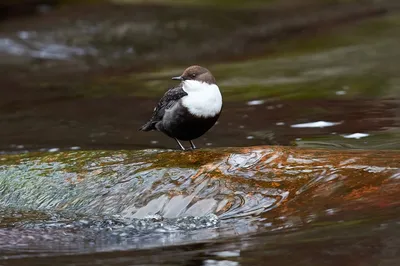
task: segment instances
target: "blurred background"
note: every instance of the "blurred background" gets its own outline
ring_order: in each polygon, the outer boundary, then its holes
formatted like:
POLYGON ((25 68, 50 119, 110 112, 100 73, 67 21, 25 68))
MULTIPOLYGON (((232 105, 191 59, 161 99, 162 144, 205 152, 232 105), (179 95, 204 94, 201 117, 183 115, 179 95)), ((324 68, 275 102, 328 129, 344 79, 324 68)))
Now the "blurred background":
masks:
POLYGON ((272 265, 307 265, 376 266, 400 265, 400 170, 399 151, 400 143, 400 0, 150 0, 0 0, 0 156, 0 183, 0 265, 201 265, 205 266, 272 265), (177 84, 170 77, 180 75, 186 66, 198 64, 211 69, 223 94, 224 108, 218 124, 195 142, 198 147, 245 147, 257 145, 278 145, 328 149, 322 150, 276 148, 215 149, 190 153, 154 151, 121 151, 154 148, 177 149, 175 141, 158 132, 138 132, 139 127, 149 119, 157 102, 168 88, 177 84), (36 151, 58 152, 64 150, 96 150, 81 152, 12 154, 36 151))
POLYGON ((400 59, 400 2, 396 0, 304 0, 261 1, 193 0, 188 1, 170 0, 141 1, 137 0, 88 1, 60 0, 3 0, 0 4, 0 152, 4 153, 42 150, 175 148, 174 141, 157 132, 139 132, 138 128, 149 118, 157 101, 169 87, 177 84, 169 78, 180 74, 188 65, 199 64, 210 69, 216 78, 224 96, 224 109, 218 124, 195 143, 200 147, 271 145, 295 145, 303 147, 353 148, 362 149, 400 149, 400 79, 399 75, 400 59))

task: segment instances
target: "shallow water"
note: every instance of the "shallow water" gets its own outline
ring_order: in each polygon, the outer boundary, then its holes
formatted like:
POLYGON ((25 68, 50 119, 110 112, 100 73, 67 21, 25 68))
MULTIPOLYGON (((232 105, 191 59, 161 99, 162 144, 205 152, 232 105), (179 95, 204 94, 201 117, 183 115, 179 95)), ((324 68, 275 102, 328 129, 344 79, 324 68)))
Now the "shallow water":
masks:
POLYGON ((145 148, 175 148, 175 142, 158 133, 145 133, 136 131, 150 116, 154 105, 168 87, 176 84, 169 79, 179 74, 188 64, 199 63, 211 69, 218 81, 224 97, 224 109, 218 125, 196 143, 201 147, 250 146, 264 144, 343 148, 399 149, 399 92, 398 65, 400 54, 397 48, 400 37, 398 30, 399 19, 397 5, 391 1, 383 1, 379 4, 360 5, 350 4, 302 8, 295 12, 289 8, 276 7, 278 11, 243 9, 214 9, 210 7, 181 7, 128 5, 123 7, 98 5, 83 7, 76 6, 50 10, 38 16, 9 20, 0 25, 0 52, 3 58, 0 65, 3 88, 0 99, 0 151, 19 151, 80 148, 86 149, 145 148), (233 41, 237 46, 223 45, 233 41), (195 53, 191 52, 197 42, 195 53))
POLYGON ((378 1, 299 4, 294 1, 267 4, 254 1, 245 6, 174 5, 94 5, 38 6, 32 16, 10 17, 0 23, 0 77, 2 88, 0 94, 0 265, 261 265, 393 265, 399 265, 399 216, 400 80, 398 76, 399 63, 400 19, 398 1, 378 1), (195 142, 197 146, 208 149, 186 153, 174 152, 175 142, 156 132, 137 132, 138 128, 148 119, 155 104, 166 88, 175 84, 169 78, 179 74, 188 64, 206 65, 215 75, 224 97, 224 109, 218 124, 209 132, 195 142), (280 145, 273 148, 256 145, 280 145))
MULTIPOLYGON (((57 263, 63 265, 162 265, 265 265, 265 260, 271 265, 307 265, 314 264, 335 265, 339 264, 350 265, 374 265, 382 263, 386 265, 396 265, 399 259, 398 246, 399 221, 387 219, 384 223, 359 223, 355 226, 351 225, 328 226, 304 229, 298 232, 285 232, 280 234, 272 233, 250 235, 243 237, 226 238, 222 241, 215 240, 193 243, 196 238, 189 239, 188 244, 141 250, 140 245, 130 244, 123 240, 118 244, 131 249, 125 250, 103 251, 99 251, 95 253, 77 254, 72 247, 66 247, 68 251, 60 252, 54 251, 54 245, 52 254, 46 253, 47 249, 41 247, 29 246, 36 249, 43 254, 35 258, 32 250, 23 254, 23 247, 16 255, 11 252, 7 255, 8 259, 4 261, 2 265, 53 265, 57 263)), ((175 236, 157 236, 157 240, 172 240, 175 236)), ((108 242, 103 244, 110 244, 112 237, 107 237, 108 242)), ((81 251, 83 245, 79 245, 81 251)))
MULTIPOLYGON (((365 252, 360 246, 360 242, 370 243, 378 236, 384 241, 396 241, 391 238, 399 229, 398 209, 400 202, 398 197, 400 165, 398 152, 353 152, 291 149, 279 147, 255 147, 251 148, 199 151, 194 152, 150 151, 141 152, 113 151, 73 152, 53 154, 48 153, 2 157, 3 164, 0 168, 1 205, 0 234, 0 258, 7 265, 32 264, 49 265, 58 260, 63 265, 92 263, 91 256, 96 256, 98 264, 114 261, 117 265, 170 263, 177 264, 181 259, 188 263, 197 255, 196 263, 210 263, 214 260, 226 260, 242 264, 262 264, 265 257, 271 257, 277 264, 290 262, 277 258, 286 253, 308 261, 307 244, 313 261, 328 260, 348 262, 354 255, 352 249, 365 252), (334 257, 327 251, 333 248, 344 256, 334 257), (139 256, 139 261, 132 262, 132 256, 139 256), (174 251, 182 255, 175 259, 174 251), (150 258, 148 254, 158 254, 150 258)), ((381 255, 383 259, 397 258, 398 250, 394 245, 394 255, 381 255)))

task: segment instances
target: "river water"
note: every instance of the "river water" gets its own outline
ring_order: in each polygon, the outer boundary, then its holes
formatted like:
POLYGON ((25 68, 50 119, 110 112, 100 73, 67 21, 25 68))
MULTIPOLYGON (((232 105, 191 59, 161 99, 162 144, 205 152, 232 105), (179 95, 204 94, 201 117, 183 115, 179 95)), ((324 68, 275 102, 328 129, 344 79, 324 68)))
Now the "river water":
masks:
POLYGON ((398 265, 400 260, 399 172, 400 118, 399 40, 400 7, 396 1, 329 3, 286 1, 268 4, 251 1, 246 5, 218 5, 134 4, 107 3, 60 5, 34 4, 34 13, 27 16, 8 17, 0 22, 0 77, 2 88, 0 94, 0 265, 314 265, 398 265), (190 153, 177 152, 174 141, 156 132, 138 132, 138 128, 148 119, 157 100, 168 87, 175 84, 169 77, 179 75, 186 66, 194 63, 206 66, 215 76, 224 98, 224 108, 218 125, 194 143, 205 149, 190 153))

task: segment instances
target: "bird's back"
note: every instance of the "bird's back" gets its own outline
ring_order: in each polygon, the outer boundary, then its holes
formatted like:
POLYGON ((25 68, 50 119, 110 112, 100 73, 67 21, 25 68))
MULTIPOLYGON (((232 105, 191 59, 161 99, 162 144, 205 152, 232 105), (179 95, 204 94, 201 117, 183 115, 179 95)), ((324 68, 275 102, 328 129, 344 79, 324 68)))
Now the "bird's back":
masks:
POLYGON ((166 110, 171 108, 183 97, 188 95, 183 89, 181 85, 178 86, 170 89, 163 95, 163 96, 159 101, 157 105, 154 109, 153 114, 150 120, 139 129, 143 131, 157 130, 156 125, 158 122, 162 121, 163 118, 166 110))

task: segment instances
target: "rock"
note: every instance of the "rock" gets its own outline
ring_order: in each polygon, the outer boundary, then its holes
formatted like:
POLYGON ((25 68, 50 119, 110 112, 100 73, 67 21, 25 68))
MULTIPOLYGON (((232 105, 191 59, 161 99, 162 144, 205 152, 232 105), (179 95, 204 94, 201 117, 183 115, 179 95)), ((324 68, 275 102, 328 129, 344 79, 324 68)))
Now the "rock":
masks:
POLYGON ((342 212, 365 209, 382 208, 398 205, 400 201, 398 195, 400 188, 400 153, 387 151, 345 151, 311 150, 282 147, 261 146, 248 148, 233 148, 189 151, 185 152, 165 150, 121 151, 75 151, 55 153, 32 153, 17 155, 2 155, 0 170, 0 204, 11 207, 37 210, 66 211, 88 215, 119 215, 124 219, 143 218, 150 215, 172 218, 188 216, 200 216, 204 214, 213 213, 224 219, 253 215, 270 218, 275 226, 287 223, 302 223, 307 220, 330 216, 342 212))

